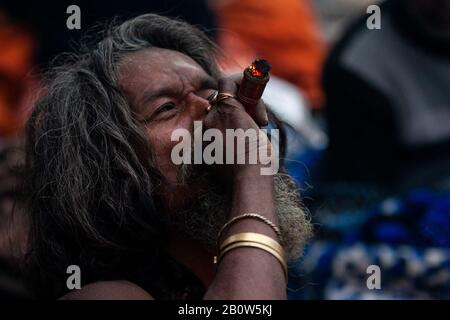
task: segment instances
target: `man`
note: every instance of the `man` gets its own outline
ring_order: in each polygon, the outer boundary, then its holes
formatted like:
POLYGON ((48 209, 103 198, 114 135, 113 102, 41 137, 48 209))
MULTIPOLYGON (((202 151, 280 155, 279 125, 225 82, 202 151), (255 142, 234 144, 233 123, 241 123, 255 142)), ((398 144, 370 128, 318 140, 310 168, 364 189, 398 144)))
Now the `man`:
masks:
MULTIPOLYGON (((262 164, 192 165, 175 165, 170 155, 177 142, 170 139, 174 130, 184 128, 192 132, 194 121, 202 121, 204 128, 214 128, 224 133, 227 128, 258 129, 266 117, 264 103, 258 103, 255 120, 248 115, 240 102, 234 97, 239 83, 230 79, 221 79, 214 60, 214 46, 203 33, 185 23, 150 14, 132 19, 113 29, 93 49, 74 57, 61 67, 56 68, 45 94, 36 105, 27 127, 27 160, 30 216, 31 222, 30 249, 27 260, 32 283, 40 296, 70 299, 141 299, 164 298, 281 299, 286 296, 286 281, 279 259, 268 251, 250 247, 240 247, 222 255, 216 266, 212 257, 217 254, 216 243, 239 233, 252 232, 267 236, 276 242, 280 240, 290 259, 298 258, 305 240, 310 236, 311 226, 300 205, 295 186, 286 174, 260 175, 262 164), (69 291, 66 285, 67 267, 77 265, 81 271, 82 290, 69 291), (217 92, 229 95, 212 107, 210 98, 217 92), (218 237, 218 232, 233 218, 239 218, 223 231, 223 237, 218 237), (260 219, 242 218, 245 213, 256 213, 260 219), (278 224, 281 230, 282 242, 277 235, 278 224)), ((271 150, 270 142, 259 146, 271 150)))
POLYGON ((381 6, 381 30, 369 30, 366 23, 367 16, 350 29, 330 55, 324 74, 324 83, 327 99, 326 109, 330 140, 329 153, 330 178, 334 180, 356 180, 388 186, 404 184, 414 175, 423 183, 435 173, 442 178, 442 165, 446 166, 450 157, 450 56, 450 0, 389 0, 381 6))

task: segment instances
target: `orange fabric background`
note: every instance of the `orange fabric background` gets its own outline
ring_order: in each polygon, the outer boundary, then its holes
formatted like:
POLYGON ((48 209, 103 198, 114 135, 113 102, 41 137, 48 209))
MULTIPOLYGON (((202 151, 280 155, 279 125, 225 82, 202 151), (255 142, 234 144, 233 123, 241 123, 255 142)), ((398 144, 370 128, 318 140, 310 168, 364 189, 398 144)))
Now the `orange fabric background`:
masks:
POLYGON ((214 9, 218 18, 219 27, 218 42, 225 52, 238 62, 243 62, 242 57, 246 60, 245 64, 258 57, 267 59, 273 66, 272 73, 294 84, 304 92, 314 108, 320 108, 323 103, 323 95, 320 83, 322 66, 325 54, 325 46, 320 37, 319 30, 310 3, 302 0, 225 0, 215 2, 214 9))
POLYGON ((32 36, 21 27, 4 22, 0 22, 0 48, 1 52, 0 57, 0 136, 9 136, 17 134, 20 130, 23 123, 23 119, 21 107, 21 103, 28 88, 26 77, 32 66, 32 58, 34 46, 34 42, 32 36))

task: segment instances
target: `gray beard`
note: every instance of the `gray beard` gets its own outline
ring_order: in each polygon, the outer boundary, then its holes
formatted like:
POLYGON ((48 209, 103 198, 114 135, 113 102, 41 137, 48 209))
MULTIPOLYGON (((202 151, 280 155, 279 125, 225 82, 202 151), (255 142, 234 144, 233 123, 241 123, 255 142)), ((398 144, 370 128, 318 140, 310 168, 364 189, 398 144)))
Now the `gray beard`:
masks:
MULTIPOLYGON (((225 190, 217 184, 208 183, 207 191, 197 198, 194 204, 188 208, 171 214, 170 221, 172 227, 182 232, 191 238, 200 242, 211 252, 215 252, 218 233, 222 227, 229 219, 231 200, 230 192, 225 190)), ((282 245, 287 253, 288 261, 293 262, 302 256, 305 244, 312 235, 312 226, 309 215, 306 210, 302 207, 297 186, 293 180, 288 174, 278 173, 274 177, 274 194, 276 211, 278 218, 279 226, 283 236, 282 245)), ((199 175, 194 173, 191 166, 182 166, 179 175, 179 182, 186 185, 193 185, 189 182, 199 181, 199 175)), ((210 178, 208 180, 208 174, 202 174, 204 181, 215 181, 210 178)))

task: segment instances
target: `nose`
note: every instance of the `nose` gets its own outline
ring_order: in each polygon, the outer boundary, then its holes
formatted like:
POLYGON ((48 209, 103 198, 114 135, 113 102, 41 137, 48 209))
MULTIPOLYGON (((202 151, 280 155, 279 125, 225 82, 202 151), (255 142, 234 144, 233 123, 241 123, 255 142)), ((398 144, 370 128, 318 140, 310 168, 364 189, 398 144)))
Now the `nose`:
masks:
POLYGON ((205 117, 209 110, 210 106, 210 102, 206 99, 199 96, 194 93, 190 93, 187 98, 188 108, 187 108, 193 120, 194 121, 198 121, 203 120, 204 116, 205 117))

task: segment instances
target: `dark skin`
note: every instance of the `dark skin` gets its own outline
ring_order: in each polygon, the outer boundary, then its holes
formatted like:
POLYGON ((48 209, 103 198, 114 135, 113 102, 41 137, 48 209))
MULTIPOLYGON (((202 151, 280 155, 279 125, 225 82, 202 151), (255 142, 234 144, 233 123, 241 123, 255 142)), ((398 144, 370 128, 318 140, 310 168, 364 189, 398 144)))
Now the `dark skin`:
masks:
MULTIPOLYGON (((237 93, 238 81, 231 79, 221 79, 218 83, 213 79, 192 59, 182 53, 165 49, 148 49, 129 54, 121 63, 119 70, 120 85, 124 93, 129 99, 138 120, 147 130, 150 144, 154 147, 157 165, 165 177, 164 192, 167 214, 186 205, 201 191, 201 187, 184 190, 177 182, 177 166, 171 162, 171 149, 178 143, 169 139, 174 129, 185 128, 191 131, 195 120, 202 120, 204 128, 216 128, 225 133, 226 128, 259 129, 258 123, 264 123, 267 117, 263 103, 258 104, 254 119, 249 116, 240 102, 232 98, 223 101, 208 112, 209 103, 208 98, 217 88, 219 92, 237 93)), ((199 243, 189 239, 179 232, 171 234, 167 249, 170 255, 191 270, 203 283, 207 289, 204 299, 286 299, 286 280, 280 263, 270 254, 255 248, 238 248, 225 255, 218 266, 213 264, 213 256, 199 243)), ((260 175, 261 164, 253 165, 222 165, 211 168, 216 176, 232 190, 232 208, 229 214, 229 219, 247 212, 257 212, 277 224, 274 201, 273 177, 260 175)), ((68 294, 63 299, 152 299, 151 293, 124 279, 124 281, 96 282, 68 294)), ((241 232, 255 232, 267 235, 277 240, 276 235, 270 227, 254 219, 244 219, 234 224, 223 237, 241 232)), ((268 142, 265 148, 272 148, 268 142)))

